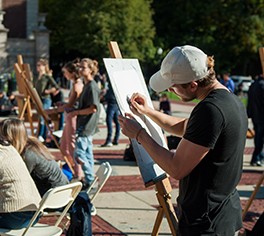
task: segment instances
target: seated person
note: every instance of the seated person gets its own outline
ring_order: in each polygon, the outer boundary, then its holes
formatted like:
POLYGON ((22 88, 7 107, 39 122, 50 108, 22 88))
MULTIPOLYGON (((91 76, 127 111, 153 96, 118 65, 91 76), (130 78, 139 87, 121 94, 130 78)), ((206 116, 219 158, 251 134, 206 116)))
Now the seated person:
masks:
POLYGON ((15 108, 9 99, 6 95, 4 91, 0 90, 0 115, 3 116, 7 116, 13 114, 15 114, 15 108))
POLYGON ((51 154, 47 148, 36 138, 32 137, 28 137, 24 122, 16 118, 9 118, 0 122, 0 129, 2 134, 6 141, 10 142, 17 150, 22 156, 27 168, 33 179, 41 196, 42 196, 51 188, 60 186, 68 184, 69 182, 67 178, 63 173, 59 166, 53 158, 51 154))
POLYGON ((37 209, 41 199, 35 184, 28 171, 25 164, 17 151, 13 146, 6 142, 0 133, 0 200, 0 227, 4 228, 13 229, 19 229, 27 226, 31 219, 37 209))
POLYGON ((15 95, 15 93, 11 91, 12 92, 8 91, 10 92, 7 92, 7 95, 9 99, 10 104, 11 102, 12 108, 12 113, 15 115, 19 114, 18 113, 18 105, 15 95))

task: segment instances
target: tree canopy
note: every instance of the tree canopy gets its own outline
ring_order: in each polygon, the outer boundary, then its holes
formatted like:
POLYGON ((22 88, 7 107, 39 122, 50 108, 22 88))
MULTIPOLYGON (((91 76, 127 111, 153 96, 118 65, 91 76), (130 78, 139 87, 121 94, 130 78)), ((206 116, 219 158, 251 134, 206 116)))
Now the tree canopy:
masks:
POLYGON ((154 0, 152 7, 155 13, 154 18, 157 33, 156 38, 166 48, 171 48, 177 45, 191 44, 203 49, 207 54, 212 55, 216 58, 216 67, 219 72, 226 71, 241 74, 249 74, 260 73, 258 48, 264 45, 264 0, 217 0, 213 1, 205 0, 199 0, 193 1, 187 0, 183 1, 179 0, 170 0, 164 1, 154 0))
POLYGON ((189 44, 199 47, 209 55, 214 55, 216 62, 216 69, 219 73, 226 71, 235 74, 245 75, 261 73, 261 69, 258 50, 264 43, 264 0, 198 0, 194 1, 188 0, 169 0, 165 1, 155 0, 106 0, 102 1, 86 0, 77 1, 67 0, 40 0, 40 11, 48 13, 46 25, 51 31, 51 56, 57 60, 64 59, 72 59, 77 56, 82 57, 87 56, 99 60, 110 55, 107 45, 109 41, 117 41, 124 57, 131 58, 138 58, 149 70, 158 65, 165 54, 175 46, 189 44), (162 48, 163 54, 158 56, 157 49, 162 48))
POLYGON ((147 0, 118 0, 114 1, 108 0, 100 1, 88 0, 84 1, 60 0, 45 0, 41 2, 41 10, 48 13, 47 20, 47 26, 51 31, 51 46, 52 54, 58 58, 65 54, 68 59, 77 56, 83 56, 100 59, 104 57, 109 57, 108 41, 117 41, 122 51, 123 57, 133 57, 137 58, 143 62, 150 60, 155 56, 155 49, 153 44, 153 40, 155 33, 150 4, 151 2, 147 0))

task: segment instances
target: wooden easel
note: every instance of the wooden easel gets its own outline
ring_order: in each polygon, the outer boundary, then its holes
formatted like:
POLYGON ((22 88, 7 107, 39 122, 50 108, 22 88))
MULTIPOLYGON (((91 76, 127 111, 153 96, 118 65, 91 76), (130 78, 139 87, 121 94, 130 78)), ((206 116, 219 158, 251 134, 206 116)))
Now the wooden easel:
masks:
POLYGON ((243 210, 242 219, 244 220, 245 217, 253 201, 254 200, 257 193, 260 187, 263 182, 264 178, 264 171, 259 179, 257 184, 248 201, 244 209, 243 210))
MULTIPOLYGON (((173 236, 176 236, 176 232, 178 225, 178 221, 173 205, 171 201, 171 196, 172 188, 169 180, 167 176, 161 180, 154 182, 155 186, 156 194, 159 204, 159 207, 157 216, 152 233, 152 236, 157 236, 159 232, 160 226, 164 215, 166 216, 171 232, 173 236)), ((114 58, 122 58, 122 54, 121 53, 118 45, 117 42, 111 41, 108 45, 110 52, 111 56, 114 58)))
MULTIPOLYGON (((255 198, 256 195, 259 190, 260 187, 264 180, 264 172, 263 172, 259 179, 257 184, 256 185, 256 186, 249 199, 243 211, 242 218, 243 219, 244 219, 252 203, 255 198)), ((262 67, 262 73, 264 77, 264 47, 260 47, 262 48, 259 48, 259 54, 262 67)))
MULTIPOLYGON (((32 100, 39 115, 43 117, 46 125, 50 133, 52 139, 59 150, 61 151, 60 146, 56 138, 53 134, 53 131, 50 126, 51 122, 52 122, 50 118, 47 114, 43 109, 43 105, 41 100, 36 90, 33 86, 33 85, 28 76, 31 76, 29 65, 21 64, 22 60, 22 56, 19 56, 18 59, 19 63, 16 63, 14 67, 15 67, 16 72, 19 76, 19 86, 21 85, 22 90, 21 91, 22 94, 24 94, 26 100, 24 104, 23 108, 19 117, 23 117, 24 116, 24 112, 26 109, 29 114, 30 112, 31 124, 33 128, 32 117, 32 113, 30 101, 32 100), (23 71, 20 68, 26 69, 23 71)), ((63 155, 63 157, 65 161, 68 165, 73 174, 74 174, 74 170, 67 156, 63 155)))
POLYGON ((14 64, 14 68, 16 75, 16 79, 17 81, 19 94, 15 96, 18 103, 19 115, 19 119, 24 119, 25 112, 27 112, 27 117, 30 124, 31 134, 34 135, 33 116, 32 110, 31 107, 30 96, 27 91, 25 84, 24 78, 26 79, 30 78, 29 75, 30 69, 28 64, 23 64, 23 60, 21 55, 17 55, 17 60, 18 62, 14 64))

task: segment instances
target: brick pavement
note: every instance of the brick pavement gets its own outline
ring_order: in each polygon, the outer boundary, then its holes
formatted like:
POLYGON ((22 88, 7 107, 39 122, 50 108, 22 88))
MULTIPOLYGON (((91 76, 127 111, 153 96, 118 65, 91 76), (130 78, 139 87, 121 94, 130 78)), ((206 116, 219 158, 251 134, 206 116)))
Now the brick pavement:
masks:
MULTIPOLYGON (((141 190, 145 190, 145 187, 143 183, 140 175, 133 176, 111 176, 103 188, 101 192, 136 191, 141 190)), ((257 219, 264 210, 264 198, 260 199, 254 199, 248 212, 243 223, 244 228, 251 230, 255 223, 257 219)), ((255 185, 259 180, 263 172, 260 170, 244 170, 242 174, 241 181, 240 179, 239 185, 255 185)), ((174 179, 170 178, 170 183, 171 181, 172 188, 178 188, 178 181, 174 179)), ((246 154, 251 154, 250 151, 252 152, 254 148, 249 148, 245 149, 246 154)), ((241 200, 242 208, 244 208, 248 200, 241 200)), ((117 153, 116 158, 122 158, 119 151, 117 153)), ((109 160, 106 156, 103 158, 105 161, 109 160)), ((98 158, 102 160, 102 156, 99 155, 98 158)), ((97 159, 97 154, 95 154, 95 159, 97 159)))
MULTIPOLYGON (((116 192, 133 191, 137 191, 146 190, 140 175, 133 175, 115 175, 111 176, 101 191, 104 192, 116 192)), ((123 161, 123 157, 124 149, 120 149, 118 150, 114 147, 107 149, 98 149, 94 150, 95 160, 99 162, 108 161, 114 165, 115 161, 117 160, 122 162, 122 165, 135 165, 135 163, 123 161)), ((97 216, 92 217, 92 223, 93 235, 99 236, 100 235, 125 235, 104 219, 97 215, 97 216)), ((252 229, 256 221, 259 216, 264 210, 264 195, 261 196, 263 197, 254 199, 248 212, 243 223, 244 229, 252 229)), ((240 179, 239 186, 253 186, 257 183, 259 179, 262 174, 263 169, 255 168, 251 168, 249 169, 244 169, 241 180, 240 179)), ((253 147, 247 146, 244 152, 245 155, 251 155, 253 151, 253 147)), ((104 143, 104 137, 101 137, 94 140, 94 144, 97 145, 104 143)), ((178 180, 170 179, 172 187, 176 190, 178 187, 178 180)), ((62 159, 62 157, 58 150, 53 150, 53 154, 59 159, 62 159)), ((247 199, 242 198, 241 202, 243 209, 247 203, 247 199)), ((125 139, 120 139, 120 144, 127 144, 129 140, 125 139)), ((190 111, 191 107, 187 107, 186 115, 190 111)), ((54 219, 45 219, 44 222, 52 221, 54 219)), ((103 129, 106 127, 102 125, 101 128, 103 129)), ((171 200, 175 203, 175 199, 171 200)), ((251 194, 247 192, 247 195, 251 194)), ((260 188, 263 189, 263 186, 260 188)))
MULTIPOLYGON (((117 175, 115 176, 110 176, 109 180, 106 183, 101 192, 112 192, 135 191, 146 190, 140 175, 127 175, 123 176, 117 175)), ((103 219, 99 215, 92 218, 93 235, 125 235, 117 229, 103 219)), ((254 199, 248 212, 243 223, 244 228, 250 230, 254 225, 257 219, 264 210, 264 201, 263 197, 260 199, 254 199)), ((103 150, 98 149, 94 151, 95 160, 102 162, 103 161, 109 161, 110 163, 115 160, 120 160, 125 165, 130 165, 133 163, 129 162, 123 161, 123 157, 124 150, 117 150, 113 149, 103 150)), ((256 170, 244 170, 239 185, 254 185, 258 182, 260 177, 262 174, 262 170, 256 170)), ((170 178, 172 188, 178 188, 178 181, 174 179, 170 178)), ((251 154, 253 150, 252 146, 245 148, 245 154, 251 154)), ((241 202, 243 209, 248 201, 247 200, 242 199, 241 202)), ((95 143, 99 144, 103 143, 103 140, 96 140, 95 143)), ((122 142, 127 144, 127 139, 122 142)), ((58 152, 55 152, 55 155, 58 155, 58 152)), ((155 188, 153 187, 149 187, 148 189, 155 188)), ((175 199, 172 201, 175 202, 175 199)))

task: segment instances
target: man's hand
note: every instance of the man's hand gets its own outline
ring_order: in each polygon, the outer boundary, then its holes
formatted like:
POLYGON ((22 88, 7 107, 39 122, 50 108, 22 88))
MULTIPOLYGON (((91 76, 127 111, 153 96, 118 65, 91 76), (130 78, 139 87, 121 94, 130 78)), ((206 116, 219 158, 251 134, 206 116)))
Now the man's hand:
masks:
POLYGON ((147 103, 145 96, 138 93, 135 93, 131 96, 130 101, 131 103, 130 108, 133 113, 139 116, 142 115, 146 114, 150 108, 147 103))
POLYGON ((141 126, 130 113, 125 113, 125 116, 119 115, 118 120, 120 124, 122 131, 123 134, 130 138, 136 138, 136 136, 138 132, 142 127, 141 126))

